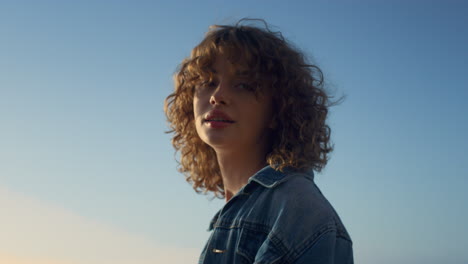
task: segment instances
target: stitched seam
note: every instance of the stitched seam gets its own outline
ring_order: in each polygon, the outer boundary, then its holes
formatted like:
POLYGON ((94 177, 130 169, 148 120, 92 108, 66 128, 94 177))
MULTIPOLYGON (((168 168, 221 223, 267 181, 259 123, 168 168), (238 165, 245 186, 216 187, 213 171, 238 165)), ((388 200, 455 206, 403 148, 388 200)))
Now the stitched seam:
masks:
POLYGON ((241 239, 243 238, 244 232, 248 232, 251 231, 266 234, 268 240, 268 235, 271 229, 267 226, 262 224, 253 223, 249 222, 241 221, 241 224, 237 226, 241 229, 241 235, 238 239, 237 243, 236 244, 236 253, 246 258, 249 262, 249 263, 253 263, 255 259, 253 259, 246 254, 244 254, 244 251, 239 250, 240 248, 239 246, 242 241, 241 239))
POLYGON ((220 221, 214 225, 214 228, 235 229, 233 228, 243 228, 255 231, 259 231, 264 233, 267 234, 269 233, 271 228, 268 226, 264 224, 256 223, 249 222, 244 220, 236 220, 234 223, 228 220, 223 220, 225 221, 220 221))
POLYGON ((288 250, 287 248, 279 237, 272 232, 270 234, 269 232, 268 238, 283 254, 287 254, 288 250))
POLYGON ((340 238, 347 241, 352 244, 352 240, 344 233, 340 232, 337 233, 337 238, 340 238))
POLYGON ((329 233, 330 232, 336 231, 336 226, 333 224, 329 224, 324 226, 320 229, 320 230, 313 234, 310 238, 305 240, 305 242, 300 244, 297 248, 291 250, 291 251, 286 258, 288 264, 289 263, 293 263, 307 250, 311 247, 318 241, 319 241, 321 237, 329 233))

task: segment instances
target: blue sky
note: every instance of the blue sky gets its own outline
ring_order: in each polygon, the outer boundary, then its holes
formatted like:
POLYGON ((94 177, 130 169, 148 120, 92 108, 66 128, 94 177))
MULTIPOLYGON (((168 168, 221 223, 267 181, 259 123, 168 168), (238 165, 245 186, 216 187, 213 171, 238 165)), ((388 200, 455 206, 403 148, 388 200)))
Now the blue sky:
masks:
POLYGON ((209 25, 232 23, 243 17, 263 18, 311 57, 323 69, 328 86, 337 96, 346 95, 346 101, 332 109, 329 121, 335 148, 328 166, 316 179, 318 185, 337 210, 354 240, 355 263, 467 263, 468 211, 467 177, 468 173, 468 122, 466 100, 468 96, 468 3, 464 1, 199 1, 21 1, 0 1, 0 208, 0 233, 10 235, 0 237, 0 259, 12 263, 102 263, 116 261, 116 252, 120 252, 118 263, 130 263, 139 257, 139 263, 193 263, 208 236, 208 221, 225 202, 195 193, 178 172, 163 111, 163 100, 172 90, 172 75, 180 62, 203 37, 209 25))

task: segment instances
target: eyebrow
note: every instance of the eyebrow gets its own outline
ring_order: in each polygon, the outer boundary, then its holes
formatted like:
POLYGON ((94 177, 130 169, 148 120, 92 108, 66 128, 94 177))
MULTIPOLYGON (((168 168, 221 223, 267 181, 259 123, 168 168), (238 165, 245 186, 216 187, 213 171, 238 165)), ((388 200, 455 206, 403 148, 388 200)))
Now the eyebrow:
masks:
MULTIPOLYGON (((235 73, 236 76, 242 76, 240 77, 247 76, 251 73, 250 72, 249 70, 236 70, 235 73)), ((214 69, 210 67, 209 66, 208 71, 209 71, 213 73, 214 74, 218 74, 218 72, 214 69)))

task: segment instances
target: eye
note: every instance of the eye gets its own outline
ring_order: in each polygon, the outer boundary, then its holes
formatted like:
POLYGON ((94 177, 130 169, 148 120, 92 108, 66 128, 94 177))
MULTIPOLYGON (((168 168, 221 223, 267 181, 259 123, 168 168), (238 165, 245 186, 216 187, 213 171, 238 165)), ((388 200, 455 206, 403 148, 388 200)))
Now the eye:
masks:
POLYGON ((199 83, 196 87, 197 89, 201 89, 212 88, 217 86, 217 83, 215 81, 211 81, 207 80, 208 81, 203 81, 199 83))
POLYGON ((254 90, 254 85, 244 82, 241 82, 237 84, 236 87, 242 89, 249 91, 254 91, 255 89, 254 90))

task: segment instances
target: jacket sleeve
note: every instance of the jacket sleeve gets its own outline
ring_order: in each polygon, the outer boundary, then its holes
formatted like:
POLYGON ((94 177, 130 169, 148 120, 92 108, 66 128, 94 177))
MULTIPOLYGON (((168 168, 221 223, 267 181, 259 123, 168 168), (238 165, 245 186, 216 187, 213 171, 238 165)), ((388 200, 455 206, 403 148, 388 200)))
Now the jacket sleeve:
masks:
POLYGON ((354 264, 353 259, 352 242, 338 236, 335 231, 331 231, 322 235, 322 237, 313 244, 302 253, 293 263, 296 264, 354 264))

